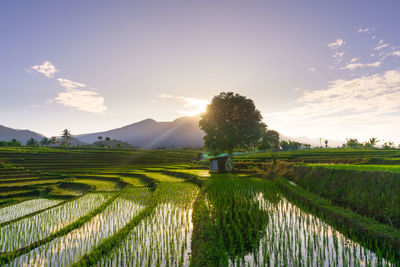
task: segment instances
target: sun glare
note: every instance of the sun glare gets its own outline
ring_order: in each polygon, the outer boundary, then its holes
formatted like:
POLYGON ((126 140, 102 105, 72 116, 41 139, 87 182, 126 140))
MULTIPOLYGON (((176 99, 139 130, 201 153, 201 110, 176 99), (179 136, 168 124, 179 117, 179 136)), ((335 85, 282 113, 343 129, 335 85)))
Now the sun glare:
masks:
POLYGON ((206 111, 206 109, 208 102, 207 100, 201 99, 192 98, 182 97, 181 99, 185 102, 184 107, 188 109, 189 110, 182 110, 178 111, 178 113, 186 116, 194 116, 206 111))

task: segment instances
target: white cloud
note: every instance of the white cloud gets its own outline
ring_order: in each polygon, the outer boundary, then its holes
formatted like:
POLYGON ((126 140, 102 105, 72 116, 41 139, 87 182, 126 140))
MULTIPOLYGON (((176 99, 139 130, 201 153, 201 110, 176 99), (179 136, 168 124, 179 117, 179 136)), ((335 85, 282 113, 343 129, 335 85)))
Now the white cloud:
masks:
POLYGON ((394 56, 399 56, 400 58, 400 50, 398 51, 393 51, 391 54, 394 56))
POLYGON ((373 49, 376 50, 378 51, 383 49, 387 47, 389 45, 387 44, 381 44, 377 46, 373 49))
POLYGON ((107 108, 104 104, 104 98, 96 92, 88 90, 76 89, 79 88, 86 88, 86 84, 76 82, 66 79, 59 78, 58 81, 60 85, 66 89, 65 91, 58 93, 57 97, 54 98, 53 101, 68 107, 74 108, 78 110, 100 114, 107 112, 107 108))
POLYGON ((346 42, 341 39, 337 39, 335 42, 329 43, 328 42, 328 47, 331 49, 336 49, 344 45, 345 43, 346 42))
POLYGON ((370 33, 368 32, 374 31, 375 28, 361 28, 356 32, 361 33, 370 33))
POLYGON ((68 90, 73 89, 75 89, 81 87, 86 87, 86 85, 82 83, 75 82, 67 79, 59 78, 57 80, 61 86, 68 90))
POLYGON ((346 69, 350 70, 354 70, 358 68, 373 67, 378 67, 383 63, 379 61, 378 62, 372 63, 350 63, 346 65, 347 66, 341 68, 342 70, 346 69))
POLYGON ((181 105, 187 110, 178 110, 177 113, 182 115, 189 116, 193 116, 201 113, 204 112, 209 101, 202 99, 194 98, 179 96, 175 96, 167 94, 156 94, 157 97, 165 99, 173 99, 181 103, 181 105))
POLYGON ((316 68, 315 67, 311 67, 309 68, 307 69, 313 72, 316 72, 316 68))
POLYGON ((334 59, 339 63, 343 61, 344 53, 345 52, 335 52, 333 56, 334 59))
POLYGON ((160 98, 174 98, 174 96, 173 95, 165 94, 158 94, 160 95, 156 95, 160 98))
POLYGON ((356 61, 360 58, 352 58, 350 62, 351 63, 357 62, 356 61))
POLYGON ((397 122, 400 118, 400 70, 392 70, 384 73, 361 77, 349 80, 335 80, 330 83, 328 89, 322 90, 302 91, 302 95, 296 100, 297 107, 283 112, 277 112, 263 115, 268 125, 287 134, 296 135, 300 136, 304 135, 312 137, 317 137, 321 136, 334 139, 343 139, 347 137, 367 138, 373 136, 379 136, 380 138, 399 139, 397 134, 400 130, 400 127, 397 122))
POLYGON ((54 65, 49 61, 45 61, 42 65, 35 65, 30 68, 30 69, 42 74, 48 78, 52 78, 57 71, 58 71, 54 65))

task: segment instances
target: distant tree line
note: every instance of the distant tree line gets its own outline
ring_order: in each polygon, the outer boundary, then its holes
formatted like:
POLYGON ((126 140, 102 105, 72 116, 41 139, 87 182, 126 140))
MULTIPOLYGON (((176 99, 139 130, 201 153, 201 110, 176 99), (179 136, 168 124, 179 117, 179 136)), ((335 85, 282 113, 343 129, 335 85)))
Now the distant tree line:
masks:
POLYGON ((22 146, 21 142, 17 141, 19 140, 13 139, 10 141, 0 141, 0 147, 10 147, 8 146, 17 147, 22 146))
MULTIPOLYGON (((355 138, 350 138, 346 139, 346 144, 343 144, 343 147, 345 147, 357 149, 365 148, 370 149, 377 148, 377 144, 381 141, 376 138, 377 137, 371 137, 367 142, 361 143, 355 138)), ((395 149, 395 143, 392 141, 386 141, 388 142, 384 142, 381 147, 383 149, 395 149)), ((399 147, 400 149, 400 144, 399 147)))

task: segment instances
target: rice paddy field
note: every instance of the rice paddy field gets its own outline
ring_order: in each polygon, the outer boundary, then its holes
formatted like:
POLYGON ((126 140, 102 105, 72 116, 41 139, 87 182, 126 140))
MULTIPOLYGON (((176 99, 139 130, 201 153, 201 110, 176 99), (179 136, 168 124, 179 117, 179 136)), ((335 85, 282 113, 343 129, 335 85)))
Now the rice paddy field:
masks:
POLYGON ((0 266, 400 266, 400 175, 397 163, 400 153, 396 150, 317 150, 243 155, 235 159, 235 173, 209 173, 206 165, 194 165, 190 163, 199 151, 182 150, 158 151, 144 150, 124 151, 61 148, 0 148, 0 245, 0 266))

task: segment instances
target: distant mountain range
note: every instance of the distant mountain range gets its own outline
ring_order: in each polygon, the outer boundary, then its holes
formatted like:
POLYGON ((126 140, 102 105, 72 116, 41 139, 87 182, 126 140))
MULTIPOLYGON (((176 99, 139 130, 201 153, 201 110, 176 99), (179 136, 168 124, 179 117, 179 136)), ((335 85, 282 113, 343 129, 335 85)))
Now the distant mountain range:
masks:
POLYGON ((11 141, 12 139, 16 139, 19 141, 23 144, 25 144, 28 139, 33 138, 38 141, 44 137, 44 135, 28 130, 21 130, 9 128, 4 126, 0 125, 0 141, 11 141))
MULTIPOLYGON (((198 124, 200 117, 197 116, 193 117, 182 117, 170 122, 158 122, 152 119, 148 119, 119 128, 101 132, 77 135, 74 136, 73 145, 84 144, 91 144, 99 139, 97 137, 102 136, 103 140, 107 137, 129 143, 130 145, 145 148, 157 148, 162 147, 171 148, 172 146, 176 148, 189 147, 199 147, 203 146, 203 140, 204 132, 199 128, 198 124)), ((17 130, 0 125, 0 141, 9 141, 14 138, 25 144, 28 139, 33 138, 38 141, 45 136, 29 130, 17 130)), ((281 140, 291 140, 312 145, 313 146, 319 146, 320 142, 319 138, 313 139, 305 137, 301 137, 293 138, 280 134, 281 140)), ((345 141, 328 140, 328 146, 333 147, 341 146, 345 141)), ((324 146, 324 140, 322 140, 322 146, 324 146)))
POLYGON ((79 135, 75 136, 78 139, 86 143, 93 143, 94 141, 98 141, 98 136, 102 136, 103 139, 107 137, 127 142, 134 146, 146 148, 155 148, 164 147, 171 148, 172 145, 176 148, 189 147, 196 147, 203 146, 203 140, 204 132, 198 127, 199 116, 195 117, 185 117, 179 118, 171 122, 157 122, 152 119, 148 119, 135 123, 119 128, 103 132, 79 135))

